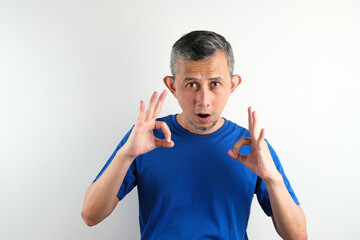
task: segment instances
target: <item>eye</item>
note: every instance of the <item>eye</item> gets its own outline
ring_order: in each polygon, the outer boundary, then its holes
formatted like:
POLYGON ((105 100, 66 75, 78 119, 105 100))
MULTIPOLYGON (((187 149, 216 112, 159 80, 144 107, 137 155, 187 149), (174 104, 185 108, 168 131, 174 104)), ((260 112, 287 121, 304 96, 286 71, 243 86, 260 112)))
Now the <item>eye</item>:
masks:
POLYGON ((188 87, 192 88, 197 87, 197 84, 194 82, 190 82, 192 83, 189 83, 185 86, 188 87))
POLYGON ((222 84, 219 82, 211 82, 211 86, 214 87, 220 86, 222 84))

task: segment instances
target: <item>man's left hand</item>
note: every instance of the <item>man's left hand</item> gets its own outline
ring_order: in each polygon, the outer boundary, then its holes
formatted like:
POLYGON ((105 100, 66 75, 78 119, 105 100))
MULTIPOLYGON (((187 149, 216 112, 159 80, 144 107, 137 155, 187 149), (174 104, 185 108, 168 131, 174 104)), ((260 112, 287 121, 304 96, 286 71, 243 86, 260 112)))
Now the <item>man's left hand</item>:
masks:
POLYGON ((233 149, 228 151, 228 154, 233 158, 239 161, 265 181, 279 175, 279 173, 274 163, 267 144, 265 140, 265 129, 261 129, 259 132, 258 119, 256 112, 250 107, 248 108, 249 124, 249 130, 251 138, 245 137, 236 142, 233 149), (251 145, 252 149, 248 155, 243 155, 239 153, 239 149, 244 145, 251 145))

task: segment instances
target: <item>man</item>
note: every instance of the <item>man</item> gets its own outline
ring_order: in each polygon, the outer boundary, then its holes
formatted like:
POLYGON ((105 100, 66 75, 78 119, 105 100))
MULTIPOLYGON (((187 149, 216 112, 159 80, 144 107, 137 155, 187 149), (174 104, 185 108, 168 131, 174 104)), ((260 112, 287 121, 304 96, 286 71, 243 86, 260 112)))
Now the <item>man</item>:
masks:
POLYGON ((164 83, 179 103, 182 110, 180 114, 172 115, 157 119, 166 96, 166 90, 159 97, 156 91, 152 96, 146 112, 144 101, 140 102, 139 117, 134 127, 127 133, 95 180, 87 190, 82 211, 83 220, 90 226, 99 223, 111 213, 119 201, 136 186, 138 187, 141 239, 248 239, 246 232, 252 199, 255 192, 261 206, 267 215, 271 216, 275 227, 280 236, 285 239, 307 239, 305 217, 275 152, 265 139, 265 131, 259 129, 257 115, 250 106, 248 110, 249 124, 249 131, 220 116, 229 97, 241 82, 240 75, 233 75, 234 61, 231 47, 224 37, 213 32, 203 31, 194 31, 185 35, 174 44, 171 56, 171 66, 172 76, 164 77, 164 83))

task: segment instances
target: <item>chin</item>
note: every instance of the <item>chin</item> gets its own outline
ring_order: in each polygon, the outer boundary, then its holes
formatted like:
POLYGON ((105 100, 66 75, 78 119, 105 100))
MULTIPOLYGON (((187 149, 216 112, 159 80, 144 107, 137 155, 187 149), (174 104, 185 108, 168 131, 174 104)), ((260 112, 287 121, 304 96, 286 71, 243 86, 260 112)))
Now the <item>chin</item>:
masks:
POLYGON ((218 119, 216 120, 211 123, 207 124, 207 126, 201 125, 202 126, 196 125, 192 122, 193 121, 188 120, 189 125, 190 123, 191 128, 197 132, 205 133, 211 131, 214 127, 218 121, 218 119))

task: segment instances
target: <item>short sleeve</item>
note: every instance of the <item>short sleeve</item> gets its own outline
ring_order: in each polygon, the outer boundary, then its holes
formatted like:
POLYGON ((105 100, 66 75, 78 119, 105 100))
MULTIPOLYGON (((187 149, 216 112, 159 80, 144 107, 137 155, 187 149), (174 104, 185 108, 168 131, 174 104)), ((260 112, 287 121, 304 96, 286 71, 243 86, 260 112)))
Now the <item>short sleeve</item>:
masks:
MULTIPOLYGON (((255 193, 257 196, 258 201, 263 210, 268 216, 272 216, 273 215, 270 203, 269 195, 264 182, 263 181, 259 176, 257 180, 255 191, 255 193)), ((301 205, 300 204, 292 188, 288 179, 285 174, 284 170, 276 153, 269 143, 266 141, 268 145, 271 154, 274 162, 278 170, 282 176, 286 187, 292 198, 297 205, 301 205)))
MULTIPOLYGON (((120 200, 124 198, 137 184, 136 179, 136 158, 130 166, 126 174, 122 184, 119 189, 117 196, 120 200)), ((95 182, 103 173, 107 168, 112 161, 115 156, 117 152, 126 142, 130 134, 132 129, 124 136, 124 137, 118 145, 110 157, 93 182, 95 182)))

